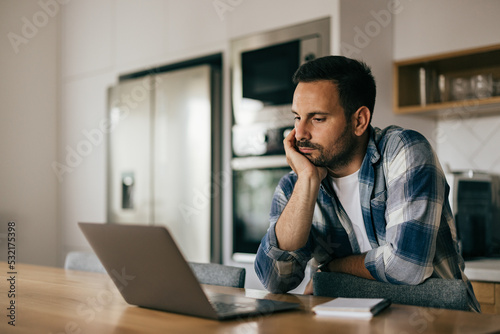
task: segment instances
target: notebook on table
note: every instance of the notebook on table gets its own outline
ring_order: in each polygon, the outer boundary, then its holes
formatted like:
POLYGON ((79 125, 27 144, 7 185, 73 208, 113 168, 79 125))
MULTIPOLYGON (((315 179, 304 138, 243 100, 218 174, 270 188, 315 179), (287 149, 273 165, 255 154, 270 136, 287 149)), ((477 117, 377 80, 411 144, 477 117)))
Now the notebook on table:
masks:
POLYGON ((127 303, 148 308, 206 318, 219 320, 266 314, 299 308, 301 304, 263 299, 258 299, 228 294, 206 294, 187 262, 184 258, 168 230, 162 226, 79 223, 80 228, 104 267, 127 303))
POLYGON ((391 301, 383 298, 344 298, 340 297, 331 301, 317 305, 312 309, 315 314, 319 316, 326 316, 350 318, 359 318, 370 319, 391 305, 391 301))

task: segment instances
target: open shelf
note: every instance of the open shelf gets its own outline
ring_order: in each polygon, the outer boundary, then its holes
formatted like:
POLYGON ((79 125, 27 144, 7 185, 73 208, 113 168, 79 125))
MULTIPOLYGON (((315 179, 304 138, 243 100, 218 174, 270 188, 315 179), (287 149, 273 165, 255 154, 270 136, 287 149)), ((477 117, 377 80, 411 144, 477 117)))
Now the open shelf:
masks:
POLYGON ((500 45, 491 46, 401 61, 394 63, 394 110, 396 114, 422 114, 432 116, 438 116, 444 112, 456 110, 478 113, 500 113, 500 45))

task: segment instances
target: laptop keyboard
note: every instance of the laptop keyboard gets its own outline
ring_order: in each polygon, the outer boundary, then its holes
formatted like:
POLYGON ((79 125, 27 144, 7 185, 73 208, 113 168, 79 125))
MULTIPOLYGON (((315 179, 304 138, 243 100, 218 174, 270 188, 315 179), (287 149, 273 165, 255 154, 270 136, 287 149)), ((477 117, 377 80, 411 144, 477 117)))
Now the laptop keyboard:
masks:
POLYGON ((223 314, 228 313, 232 313, 236 311, 251 308, 249 305, 242 304, 236 303, 228 303, 217 301, 210 302, 218 314, 223 314))

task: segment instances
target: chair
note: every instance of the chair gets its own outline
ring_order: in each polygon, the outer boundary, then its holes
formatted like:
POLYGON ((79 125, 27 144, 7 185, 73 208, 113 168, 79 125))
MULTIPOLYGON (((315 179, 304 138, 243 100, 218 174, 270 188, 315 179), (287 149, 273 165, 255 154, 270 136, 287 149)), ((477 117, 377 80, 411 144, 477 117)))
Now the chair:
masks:
POLYGON ((95 254, 90 252, 72 251, 67 254, 65 260, 64 268, 67 269, 85 271, 91 272, 106 273, 106 271, 98 258, 95 254))
POLYGON ((343 273, 325 272, 319 272, 314 274, 313 281, 313 295, 332 297, 363 298, 387 298, 396 304, 404 304, 428 307, 470 311, 468 304, 468 290, 465 282, 457 279, 445 279, 433 278, 427 279, 424 283, 417 285, 398 285, 366 279, 343 273))
POLYGON ((205 284, 225 286, 232 287, 243 288, 245 283, 245 276, 246 270, 242 268, 211 263, 198 263, 190 262, 189 265, 201 284, 205 284))
MULTIPOLYGON (((199 263, 189 262, 190 267, 201 284, 206 284, 242 288, 244 287, 246 270, 242 268, 210 263, 199 263)), ((95 253, 74 251, 67 254, 64 267, 66 269, 86 271, 92 272, 107 273, 95 253)))

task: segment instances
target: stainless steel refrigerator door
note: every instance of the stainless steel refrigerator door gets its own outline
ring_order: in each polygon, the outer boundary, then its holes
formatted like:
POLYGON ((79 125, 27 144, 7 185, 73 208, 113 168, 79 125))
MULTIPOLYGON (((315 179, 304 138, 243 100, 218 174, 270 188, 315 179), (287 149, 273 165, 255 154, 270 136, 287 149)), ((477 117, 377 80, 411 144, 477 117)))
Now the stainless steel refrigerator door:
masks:
POLYGON ((149 76, 120 83, 109 90, 109 119, 110 123, 108 149, 108 222, 115 223, 150 223, 152 215, 151 200, 151 128, 152 124, 151 113, 151 92, 153 88, 151 82, 151 78, 149 76))
POLYGON ((210 262, 210 257, 212 188, 211 187, 211 157, 212 153, 211 140, 211 69, 207 64, 173 71, 158 75, 155 94, 154 131, 154 180, 153 184, 154 204, 154 225, 167 225, 187 260, 197 262, 210 262))

